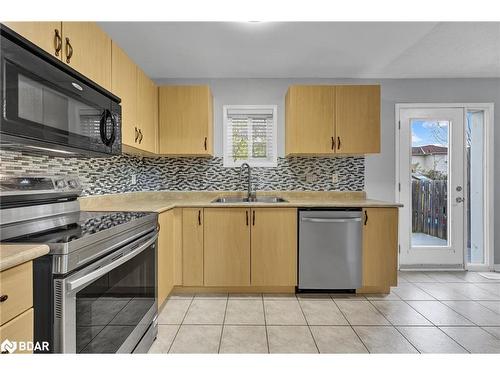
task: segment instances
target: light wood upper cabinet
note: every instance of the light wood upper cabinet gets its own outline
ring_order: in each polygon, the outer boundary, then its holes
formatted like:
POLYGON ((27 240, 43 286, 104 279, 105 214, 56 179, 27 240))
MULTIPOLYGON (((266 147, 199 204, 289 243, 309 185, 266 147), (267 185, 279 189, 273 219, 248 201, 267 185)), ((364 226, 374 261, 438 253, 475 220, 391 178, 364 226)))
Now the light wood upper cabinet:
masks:
POLYGON ((205 215, 204 222, 204 286, 250 286, 250 209, 244 208, 207 208, 203 210, 205 215))
POLYGON ((363 287, 357 290, 358 293, 388 293, 390 290, 390 286, 396 286, 397 282, 398 214, 398 208, 364 208, 363 213, 363 287))
POLYGON ((157 271, 158 285, 158 306, 162 306, 172 289, 174 284, 174 259, 175 237, 175 233, 174 210, 170 210, 159 214, 158 220, 160 228, 158 243, 158 267, 157 271))
POLYGON ((157 153, 158 117, 158 92, 157 87, 153 81, 149 79, 143 71, 138 68, 137 75, 137 121, 140 133, 138 148, 151 153, 157 153))
POLYGON ((182 285, 187 286, 202 286, 204 279, 204 217, 203 208, 184 208, 182 211, 182 285))
POLYGON ((285 132, 286 144, 286 155, 329 154, 334 153, 332 142, 335 136, 334 127, 334 110, 335 88, 331 86, 291 86, 287 92, 285 100, 286 106, 285 110, 286 134, 285 132))
POLYGON ((251 241, 251 284, 258 286, 295 286, 297 279, 297 210, 294 208, 254 208, 252 212, 251 241))
POLYGON ((380 153, 380 86, 376 85, 356 85, 346 86, 336 86, 335 112, 335 117, 337 144, 336 147, 337 153, 346 154, 355 154, 380 153))
POLYGON ((286 155, 323 155, 346 154, 363 154, 380 152, 380 85, 341 85, 337 86, 290 86, 285 99, 286 133, 286 155))
POLYGON ((52 22, 4 22, 5 25, 13 30, 50 54, 60 59, 62 58, 62 49, 63 47, 62 42, 61 21, 54 21, 52 22))
POLYGON ((134 147, 138 147, 136 141, 137 115, 137 103, 138 99, 137 90, 137 73, 138 69, 136 65, 116 43, 112 43, 112 92, 117 96, 121 98, 122 118, 122 144, 134 147))
POLYGON ((110 91, 112 87, 111 82, 112 53, 111 38, 94 22, 62 22, 63 46, 63 61, 83 75, 110 91))
POLYGON ((212 95, 208 86, 161 86, 159 89, 159 153, 167 155, 195 155, 208 156, 213 154, 213 100, 212 95))

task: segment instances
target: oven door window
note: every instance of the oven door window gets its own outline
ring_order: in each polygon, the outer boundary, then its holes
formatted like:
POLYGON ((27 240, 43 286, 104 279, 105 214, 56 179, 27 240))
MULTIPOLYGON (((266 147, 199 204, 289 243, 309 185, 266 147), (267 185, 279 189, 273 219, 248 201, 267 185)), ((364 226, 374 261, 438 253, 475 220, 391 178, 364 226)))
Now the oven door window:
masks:
MULTIPOLYGON (((115 353, 124 349, 130 336, 144 333, 152 321, 145 319, 156 302, 155 248, 154 244, 129 261, 111 271, 93 282, 76 294, 76 353, 115 353)), ((124 350, 132 352, 133 347, 124 350)))

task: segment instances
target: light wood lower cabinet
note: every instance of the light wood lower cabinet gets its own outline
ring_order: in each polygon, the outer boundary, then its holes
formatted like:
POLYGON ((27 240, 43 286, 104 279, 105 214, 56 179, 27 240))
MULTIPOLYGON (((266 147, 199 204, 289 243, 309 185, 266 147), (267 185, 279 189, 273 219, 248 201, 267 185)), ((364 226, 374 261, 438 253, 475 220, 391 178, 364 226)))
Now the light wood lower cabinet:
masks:
POLYGON ((160 228, 158 242, 158 260, 157 258, 158 268, 157 274, 158 280, 158 306, 162 306, 172 289, 174 284, 174 248, 175 244, 173 239, 174 237, 174 218, 173 209, 160 214, 158 218, 159 226, 160 228))
POLYGON ((31 308, 16 317, 0 327, 0 343, 7 339, 12 342, 16 342, 18 349, 12 353, 19 354, 29 354, 33 352, 30 350, 23 350, 19 349, 19 342, 33 342, 33 325, 34 315, 33 308, 31 308))
POLYGON ((204 213, 204 286, 250 286, 250 209, 242 208, 205 208, 204 213))
POLYGON ((0 325, 2 325, 16 316, 33 306, 32 292, 33 290, 32 262, 27 262, 3 271, 0 274, 0 294, 2 297, 2 302, 0 302, 0 325))
POLYGON ((184 208, 182 212, 182 285, 187 286, 202 286, 204 282, 204 212, 203 208, 184 208))
POLYGON ((363 287, 357 290, 358 293, 388 293, 391 286, 397 285, 398 227, 398 208, 364 208, 363 214, 363 287))
POLYGON ((297 281, 297 210, 294 208, 257 208, 252 210, 251 243, 251 285, 262 286, 295 286, 297 281))

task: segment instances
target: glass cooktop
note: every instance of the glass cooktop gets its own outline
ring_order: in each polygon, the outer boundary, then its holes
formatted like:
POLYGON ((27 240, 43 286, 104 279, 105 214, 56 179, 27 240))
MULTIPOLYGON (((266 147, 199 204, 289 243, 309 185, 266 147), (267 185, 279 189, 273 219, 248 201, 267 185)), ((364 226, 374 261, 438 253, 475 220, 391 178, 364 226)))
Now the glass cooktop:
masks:
MULTIPOLYGON (((53 229, 41 232, 27 234, 7 241, 8 242, 36 242, 49 244, 52 243, 68 243, 120 225, 132 222, 153 214, 148 212, 96 212, 83 211, 72 214, 65 215, 66 220, 72 223, 61 226, 55 226, 53 229), (73 216, 73 219, 68 219, 68 216, 73 216)), ((57 217, 53 217, 54 222, 57 222, 57 217)))

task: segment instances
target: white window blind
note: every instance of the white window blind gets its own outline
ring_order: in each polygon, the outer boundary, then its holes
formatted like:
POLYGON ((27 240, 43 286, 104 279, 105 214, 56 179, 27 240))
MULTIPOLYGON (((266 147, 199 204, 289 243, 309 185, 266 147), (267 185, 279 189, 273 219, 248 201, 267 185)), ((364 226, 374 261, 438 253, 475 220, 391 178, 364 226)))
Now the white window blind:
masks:
POLYGON ((236 167, 245 162, 252 166, 265 167, 273 167, 277 165, 277 154, 276 117, 277 107, 271 105, 245 106, 228 105, 223 107, 224 117, 224 167, 236 167))

